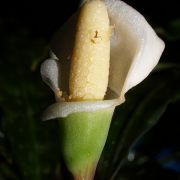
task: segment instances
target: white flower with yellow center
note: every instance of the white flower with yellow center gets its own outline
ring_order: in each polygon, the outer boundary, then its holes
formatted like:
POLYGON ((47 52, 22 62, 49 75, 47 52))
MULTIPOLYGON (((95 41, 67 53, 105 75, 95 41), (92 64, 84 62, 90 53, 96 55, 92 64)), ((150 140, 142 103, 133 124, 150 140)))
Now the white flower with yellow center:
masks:
POLYGON ((134 9, 122 1, 116 0, 90 0, 83 4, 79 11, 72 16, 63 26, 52 41, 52 57, 44 62, 41 67, 41 74, 43 79, 51 88, 55 92, 56 103, 50 106, 45 112, 43 116, 44 120, 59 118, 63 118, 64 126, 63 132, 66 136, 63 140, 63 154, 68 167, 73 174, 75 178, 82 176, 84 178, 83 168, 87 167, 90 169, 88 177, 93 177, 94 170, 106 140, 108 129, 115 106, 119 105, 125 101, 125 93, 130 89, 145 79, 157 64, 164 49, 164 42, 159 38, 143 16, 134 9), (92 142, 96 145, 92 145, 89 151, 85 150, 92 142), (82 157, 77 158, 77 150, 82 157), (95 137, 99 137, 97 141, 95 137))

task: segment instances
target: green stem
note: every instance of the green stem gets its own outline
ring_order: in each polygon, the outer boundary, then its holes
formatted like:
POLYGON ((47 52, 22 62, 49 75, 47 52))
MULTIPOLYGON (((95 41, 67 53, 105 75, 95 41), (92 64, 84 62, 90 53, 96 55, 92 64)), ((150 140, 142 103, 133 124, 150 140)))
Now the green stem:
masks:
POLYGON ((68 117, 60 119, 59 123, 60 123, 62 154, 64 158, 66 165, 69 170, 73 175, 75 180, 91 180, 93 179, 96 167, 102 151, 106 141, 113 112, 115 108, 111 108, 92 112, 79 112, 71 114, 68 117))

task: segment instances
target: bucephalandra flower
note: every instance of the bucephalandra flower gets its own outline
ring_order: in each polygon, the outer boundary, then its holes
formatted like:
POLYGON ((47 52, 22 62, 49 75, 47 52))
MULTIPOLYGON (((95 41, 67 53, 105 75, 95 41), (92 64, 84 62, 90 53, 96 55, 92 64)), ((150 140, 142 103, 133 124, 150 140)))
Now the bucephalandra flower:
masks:
POLYGON ((124 96, 127 91, 145 79, 156 65, 164 49, 164 42, 159 38, 143 16, 134 9, 123 2, 118 0, 89 0, 83 4, 80 10, 69 19, 55 36, 52 42, 52 57, 44 62, 41 66, 41 74, 44 81, 48 84, 55 94, 56 99, 56 103, 50 106, 45 112, 43 116, 43 120, 61 118, 60 123, 62 128, 62 152, 67 166, 76 179, 92 179, 94 171, 106 140, 107 135, 111 119, 115 106, 124 102, 124 96))
MULTIPOLYGON (((139 83, 146 78, 158 62, 164 48, 164 43, 156 34, 141 14, 140 14, 134 9, 123 2, 118 0, 103 0, 107 8, 110 21, 110 23, 113 27, 111 38, 110 63, 109 77, 107 93, 105 100, 111 100, 115 99, 115 105, 117 105, 117 101, 121 104, 124 100, 124 94, 131 88, 139 83)), ((57 97, 60 97, 58 92, 69 92, 70 57, 73 49, 77 17, 78 13, 76 13, 60 30, 53 41, 52 46, 52 50, 56 55, 57 59, 52 58, 44 62, 41 68, 41 73, 45 81, 52 89, 57 97)), ((66 113, 53 111, 53 115, 50 106, 50 113, 45 113, 44 119, 57 118, 61 113, 61 116, 66 116, 71 113, 76 109, 76 111, 81 111, 81 109, 76 108, 71 111, 70 107, 66 113)), ((91 101, 89 105, 85 102, 86 108, 83 103, 82 106, 88 111, 94 111, 96 105, 100 109, 108 106, 109 102, 112 107, 112 101, 103 101, 108 105, 104 105, 100 101, 95 102, 95 107, 91 101)), ((58 103, 54 104, 53 109, 55 105, 61 111, 57 106, 63 106, 62 98, 57 99, 58 103)), ((71 104, 76 106, 76 102, 71 104)))

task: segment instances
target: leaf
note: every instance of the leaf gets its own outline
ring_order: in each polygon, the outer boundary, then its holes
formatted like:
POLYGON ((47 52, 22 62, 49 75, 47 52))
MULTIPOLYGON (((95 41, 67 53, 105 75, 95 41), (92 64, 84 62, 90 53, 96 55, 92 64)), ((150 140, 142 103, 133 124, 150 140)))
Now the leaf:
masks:
POLYGON ((104 180, 109 179, 116 179, 119 172, 124 163, 127 159, 127 156, 130 150, 137 141, 141 137, 151 128, 153 127, 160 118, 166 109, 169 103, 172 103, 180 99, 180 84, 177 82, 180 77, 180 73, 179 68, 176 69, 167 67, 169 68, 163 68, 163 70, 155 72, 142 83, 127 93, 126 98, 127 99, 125 103, 116 109, 110 130, 109 135, 105 149, 100 161, 97 174, 96 179, 100 179, 104 180))
POLYGON ((176 18, 178 19, 173 19, 173 20, 169 22, 166 35, 168 40, 171 41, 176 41, 180 40, 180 18, 176 18))
MULTIPOLYGON (((1 73, 0 80, 1 87, 0 90, 0 106, 2 109, 2 114, 3 116, 2 121, 3 131, 7 140, 5 141, 9 143, 9 149, 13 163, 17 167, 16 173, 20 175, 22 179, 30 180, 51 179, 56 176, 56 167, 59 162, 60 156, 59 158, 58 136, 58 127, 55 120, 45 123, 41 121, 41 115, 45 107, 47 107, 50 98, 47 91, 42 84, 39 73, 39 69, 35 69, 35 71, 31 71, 31 65, 35 60, 39 62, 39 57, 44 53, 44 49, 47 47, 45 42, 41 39, 31 39, 28 35, 16 34, 10 38, 2 39, 5 47, 9 47, 1 55, 2 62, 0 68, 1 73), (19 53, 19 48, 22 51, 19 53)), ((4 168, 4 163, 0 162, 0 166, 4 168)), ((0 174, 2 174, 4 169, 0 168, 0 174)))
POLYGON ((0 165, 0 179, 3 180, 7 180, 5 179, 12 180, 19 180, 19 178, 16 174, 11 168, 12 167, 10 167, 6 164, 1 162, 0 165))
POLYGON ((14 160, 18 167, 23 179, 38 179, 36 180, 48 178, 52 174, 53 170, 58 162, 58 145, 56 144, 58 136, 56 129, 57 125, 52 122, 48 123, 44 123, 40 122, 40 119, 36 117, 30 108, 26 104, 25 108, 21 107, 19 111, 16 111, 18 115, 13 115, 7 112, 6 117, 6 122, 4 122, 4 128, 7 134, 7 138, 9 139, 11 146, 12 153, 14 160))

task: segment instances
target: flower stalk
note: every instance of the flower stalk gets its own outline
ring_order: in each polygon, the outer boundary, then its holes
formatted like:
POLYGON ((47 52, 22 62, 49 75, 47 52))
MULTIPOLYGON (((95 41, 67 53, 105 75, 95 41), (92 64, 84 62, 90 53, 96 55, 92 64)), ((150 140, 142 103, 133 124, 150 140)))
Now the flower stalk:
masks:
POLYGON ((114 108, 106 109, 94 112, 82 112, 74 113, 65 118, 59 120, 61 136, 62 142, 61 140, 62 153, 65 161, 68 168, 72 173, 75 179, 84 180, 92 180, 94 176, 95 170, 106 140, 114 108))

